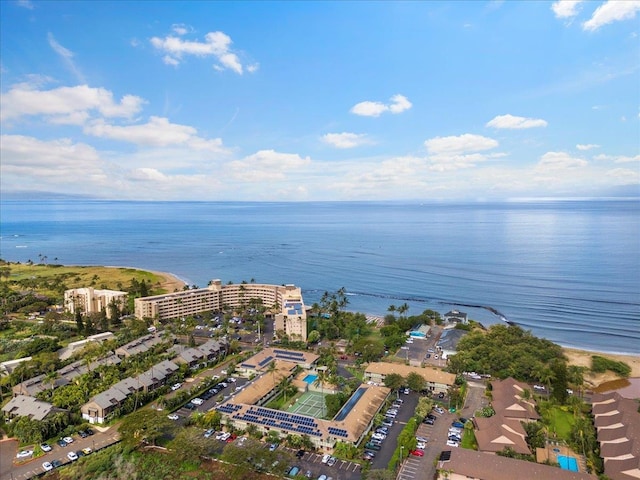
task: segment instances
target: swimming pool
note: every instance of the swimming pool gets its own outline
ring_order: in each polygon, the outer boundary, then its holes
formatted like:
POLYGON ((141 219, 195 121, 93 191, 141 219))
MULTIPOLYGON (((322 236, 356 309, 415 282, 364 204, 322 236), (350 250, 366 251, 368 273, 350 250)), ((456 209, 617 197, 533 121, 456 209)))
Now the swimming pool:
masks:
POLYGON ((368 388, 360 387, 356 391, 343 407, 341 409, 335 417, 334 420, 338 421, 342 421, 347 415, 355 405, 362 396, 367 389, 368 388))
POLYGON ((312 374, 307 374, 302 380, 308 384, 313 384, 316 380, 318 377, 318 375, 312 374))
POLYGON ((568 470, 578 472, 577 458, 563 455, 557 455, 557 459, 560 466, 560 468, 568 470))

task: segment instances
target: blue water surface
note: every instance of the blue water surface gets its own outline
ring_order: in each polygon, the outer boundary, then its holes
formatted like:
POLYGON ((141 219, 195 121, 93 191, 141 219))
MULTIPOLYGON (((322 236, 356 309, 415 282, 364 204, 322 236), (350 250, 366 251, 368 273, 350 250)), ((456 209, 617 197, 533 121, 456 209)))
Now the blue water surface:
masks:
POLYGON ((238 282, 243 280, 277 284, 293 283, 302 287, 306 304, 317 302, 324 292, 346 287, 350 309, 383 316, 390 305, 408 304, 412 315, 429 308, 443 313, 455 307, 468 313, 471 318, 489 324, 503 321, 502 316, 562 345, 602 351, 640 353, 640 201, 586 201, 450 204, 328 202, 306 203, 156 202, 54 200, 50 201, 1 201, 0 206, 0 256, 5 260, 26 262, 47 256, 47 263, 128 266, 173 273, 191 285, 205 286, 211 279, 238 282))

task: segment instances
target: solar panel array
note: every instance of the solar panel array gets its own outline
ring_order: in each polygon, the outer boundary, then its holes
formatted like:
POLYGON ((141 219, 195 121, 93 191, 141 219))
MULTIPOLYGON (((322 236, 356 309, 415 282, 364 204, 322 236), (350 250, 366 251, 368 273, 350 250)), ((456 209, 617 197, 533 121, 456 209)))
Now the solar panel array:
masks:
POLYGON ((348 435, 347 431, 343 429, 330 426, 328 429, 329 433, 338 436, 346 438, 348 437, 348 435))
POLYGON ((234 415, 234 418, 272 427, 279 428, 290 431, 313 436, 322 436, 317 423, 313 418, 265 408, 261 407, 251 407, 246 413, 234 415))
POLYGON ((298 362, 305 362, 305 357, 303 352, 290 351, 286 350, 282 350, 274 349, 274 352, 277 358, 287 360, 298 362))
POLYGON ((241 366, 245 368, 255 369, 255 365, 247 363, 242 363, 241 366))
POLYGON ((273 360, 273 356, 269 356, 263 360, 259 362, 259 366, 262 367, 269 363, 273 360))
POLYGON ((230 414, 239 410, 243 407, 242 406, 233 404, 224 404, 216 408, 219 410, 219 411, 230 414))

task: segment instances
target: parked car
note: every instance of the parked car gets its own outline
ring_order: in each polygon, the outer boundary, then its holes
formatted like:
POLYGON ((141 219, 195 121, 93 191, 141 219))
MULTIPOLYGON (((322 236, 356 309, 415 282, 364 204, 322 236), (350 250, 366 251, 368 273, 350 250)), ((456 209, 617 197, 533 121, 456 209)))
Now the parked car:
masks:
POLYGON ((88 455, 92 453, 93 452, 92 448, 88 447, 86 447, 81 450, 84 455, 88 455))
POLYGON ((174 414, 169 414, 168 417, 170 420, 174 420, 174 421, 179 419, 180 418, 178 414, 172 413, 174 414))
POLYGON ((215 430, 213 429, 209 429, 205 431, 203 435, 205 439, 206 438, 210 438, 215 432, 215 430))
POLYGON ((237 437, 237 435, 235 434, 230 434, 225 440, 226 443, 230 443, 234 441, 237 437))
POLYGON ((416 440, 419 442, 422 442, 427 443, 428 441, 428 439, 424 437, 420 436, 416 436, 416 440))
POLYGON ((393 426, 393 421, 390 419, 385 419, 382 423, 383 426, 389 427, 393 426))
POLYGON ((288 472, 287 476, 292 477, 294 477, 299 473, 300 469, 298 466, 293 466, 289 472, 288 472))
POLYGON ((337 462, 337 458, 333 456, 331 456, 327 463, 327 465, 331 467, 332 466, 337 462))
POLYGON ((43 452, 50 452, 52 449, 52 447, 47 443, 42 443, 40 446, 43 452))
POLYGON ((378 427, 375 432, 378 433, 388 434, 388 427, 378 427))
POLYGON ((413 450, 409 452, 409 453, 414 456, 422 457, 424 456, 424 452, 420 450, 413 450))
POLYGON ((53 468, 57 468, 61 466, 62 464, 61 460, 55 459, 51 461, 53 468))
POLYGON ((273 452, 274 451, 277 449, 278 445, 277 443, 273 443, 269 445, 269 451, 273 452))
POLYGON ((74 461, 78 459, 78 455, 75 452, 71 451, 67 453, 67 457, 70 461, 74 461))
POLYGON ((66 437, 64 437, 63 440, 68 444, 70 444, 74 442, 74 439, 72 437, 68 436, 66 437))
POLYGON ((451 425, 456 428, 464 428, 464 424, 458 421, 453 421, 451 425))
POLYGON ((60 447, 66 447, 68 445, 67 442, 65 442, 63 438, 62 438, 58 440, 57 443, 60 447))
POLYGON ((322 460, 321 460, 323 464, 326 464, 331 457, 331 455, 329 454, 325 454, 322 458, 322 460))
POLYGON ((426 448, 426 443, 422 442, 418 442, 416 446, 416 449, 423 450, 426 448))
POLYGON ((47 472, 53 470, 54 467, 53 466, 50 462, 47 461, 42 464, 42 467, 45 472, 47 472))
POLYGON ((322 474, 316 479, 319 480, 327 480, 327 476, 323 474, 322 474))
POLYGON ((191 400, 191 401, 193 404, 198 406, 203 404, 204 402, 205 401, 201 398, 197 397, 191 400))
POLYGON ((436 416, 432 414, 428 414, 427 417, 428 418, 432 418, 430 419, 436 420, 437 418, 436 416))
POLYGON ((369 449, 378 451, 382 448, 378 445, 371 442, 367 442, 365 445, 365 449, 369 449))
POLYGON ((172 385, 171 390, 174 391, 175 391, 181 388, 182 384, 180 383, 174 383, 176 384, 172 385))
POLYGON ((305 452, 305 450, 301 449, 296 452, 296 457, 298 458, 302 458, 304 456, 305 452))
POLYGON ((16 458, 21 459, 27 458, 32 456, 33 454, 33 450, 22 450, 16 454, 16 458))
POLYGON ((423 423, 430 425, 434 425, 435 422, 434 419, 430 418, 425 418, 423 421, 423 423))
POLYGON ((374 433, 372 436, 373 439, 383 440, 386 439, 386 435, 378 433, 374 433))
POLYGON ((79 436, 82 438, 87 438, 89 435, 83 430, 79 430, 81 431, 78 431, 79 436))
MULTIPOLYGON (((446 411, 442 408, 438 406, 436 406, 432 409, 435 411, 440 414, 444 414, 445 412, 446 411)), ((443 396, 445 395, 443 394, 442 394, 443 396)))
POLYGON ((449 440, 447 442, 447 446, 454 447, 459 447, 459 443, 455 441, 449 440))

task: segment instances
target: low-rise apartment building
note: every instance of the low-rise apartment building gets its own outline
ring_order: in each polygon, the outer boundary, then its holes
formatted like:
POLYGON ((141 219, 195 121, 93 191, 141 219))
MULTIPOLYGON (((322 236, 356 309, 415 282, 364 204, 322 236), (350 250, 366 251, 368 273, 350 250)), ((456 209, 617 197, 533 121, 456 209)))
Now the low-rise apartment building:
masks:
POLYGON ((397 374, 405 378, 411 373, 419 374, 425 381, 425 389, 432 392, 434 394, 447 393, 449 388, 454 385, 456 376, 455 375, 434 367, 420 367, 396 363, 380 362, 369 363, 364 373, 365 380, 380 384, 384 384, 384 380, 388 374, 397 374))

